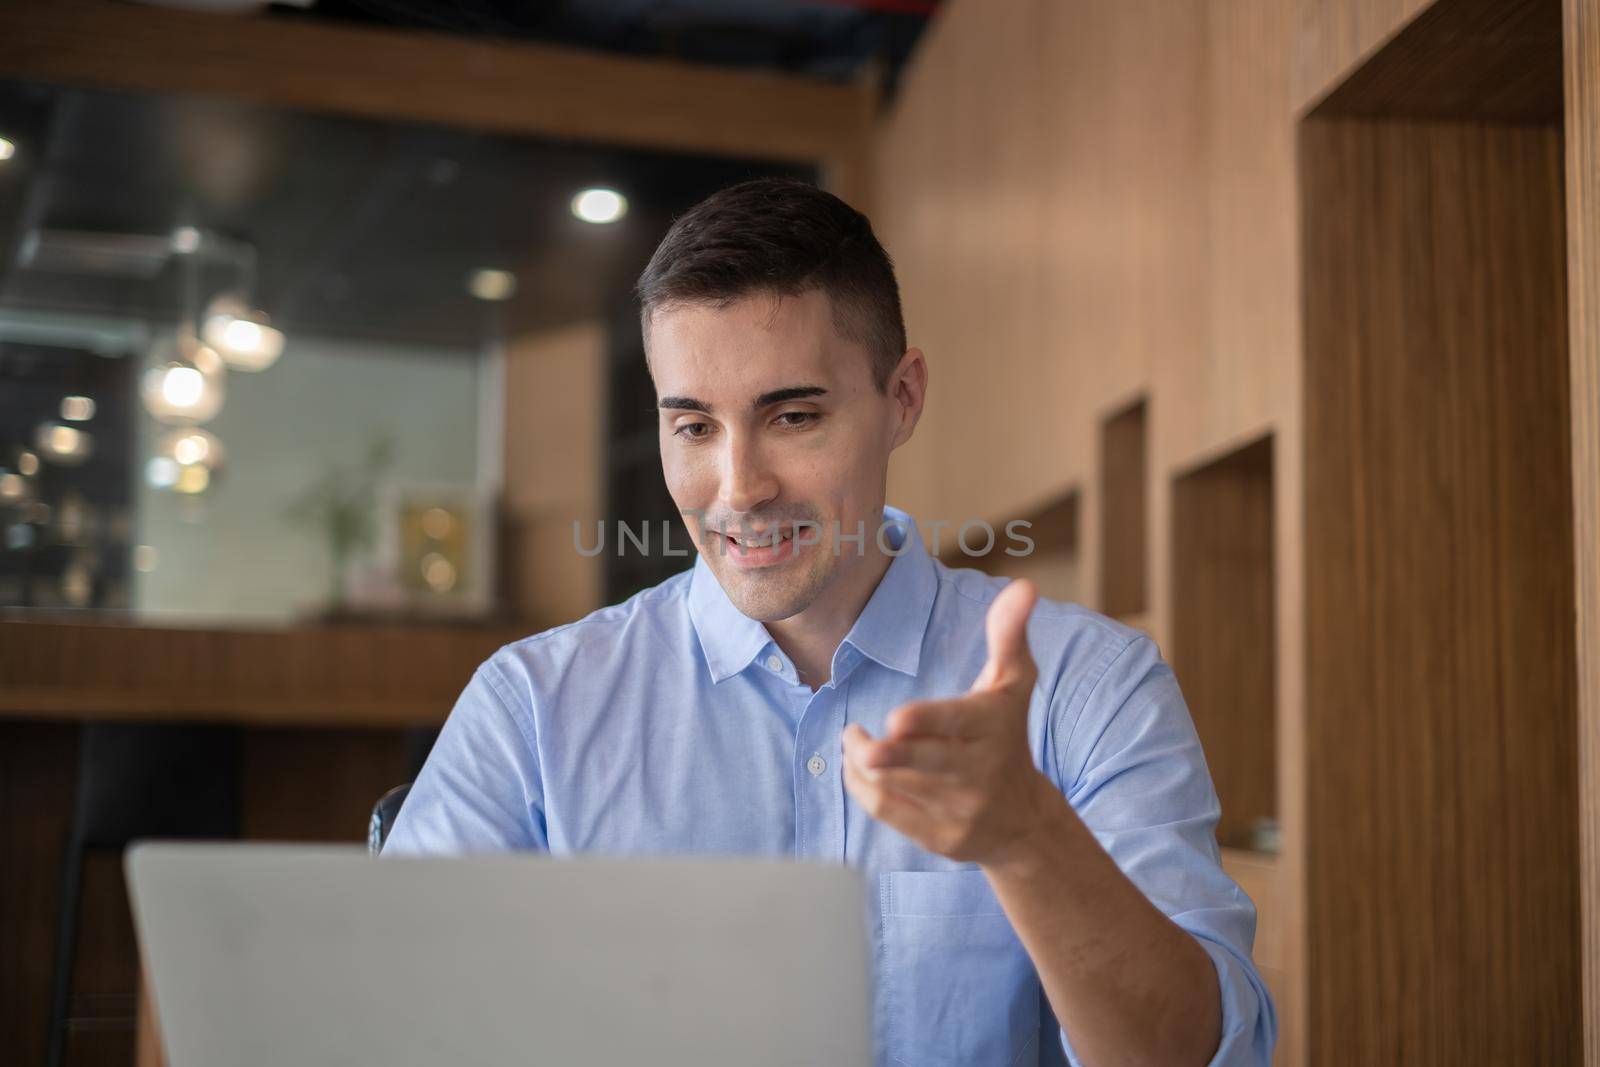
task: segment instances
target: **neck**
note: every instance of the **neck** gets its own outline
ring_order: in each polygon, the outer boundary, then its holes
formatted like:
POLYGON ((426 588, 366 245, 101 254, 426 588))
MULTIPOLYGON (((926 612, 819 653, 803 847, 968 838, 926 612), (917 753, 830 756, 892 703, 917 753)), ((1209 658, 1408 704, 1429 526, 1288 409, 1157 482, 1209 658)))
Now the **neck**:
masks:
POLYGON ((870 547, 847 571, 836 576, 825 594, 803 611, 791 617, 764 624, 773 639, 795 664, 801 681, 815 690, 829 680, 834 653, 859 616, 892 562, 893 557, 885 553, 869 538, 870 547))

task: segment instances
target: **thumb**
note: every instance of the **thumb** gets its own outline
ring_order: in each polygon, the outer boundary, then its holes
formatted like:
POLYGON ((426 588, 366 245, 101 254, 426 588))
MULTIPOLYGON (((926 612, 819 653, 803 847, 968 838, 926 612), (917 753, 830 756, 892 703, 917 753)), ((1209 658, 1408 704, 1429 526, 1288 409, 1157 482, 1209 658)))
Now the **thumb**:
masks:
POLYGON ((989 608, 986 619, 988 660, 971 690, 992 689, 1022 680, 1031 688, 1036 669, 1026 639, 1026 624, 1037 600, 1037 589, 1028 579, 1015 579, 1003 588, 989 608))

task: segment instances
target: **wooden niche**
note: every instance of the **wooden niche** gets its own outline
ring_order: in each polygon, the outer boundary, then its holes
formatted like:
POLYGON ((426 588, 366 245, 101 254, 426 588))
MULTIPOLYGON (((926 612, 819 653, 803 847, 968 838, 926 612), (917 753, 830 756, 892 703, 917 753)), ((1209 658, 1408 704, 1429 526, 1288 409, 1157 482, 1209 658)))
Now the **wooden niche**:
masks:
POLYGON ((1172 515, 1172 618, 1171 661, 1194 720, 1222 808, 1216 837, 1223 848, 1273 852, 1277 816, 1275 591, 1273 541, 1273 439, 1267 437, 1175 479, 1172 515))
POLYGON ((1101 500, 1100 525, 1101 560, 1099 590, 1101 612, 1138 626, 1148 608, 1146 545, 1147 489, 1147 403, 1143 398, 1106 419, 1101 428, 1100 475, 1101 500))
POLYGON ((1439 0, 1362 65, 1303 120, 1300 133, 1305 309, 1306 678, 1305 753, 1308 1048, 1312 1063, 1493 1065, 1579 1062, 1578 810, 1562 107, 1561 4, 1555 0, 1439 0))

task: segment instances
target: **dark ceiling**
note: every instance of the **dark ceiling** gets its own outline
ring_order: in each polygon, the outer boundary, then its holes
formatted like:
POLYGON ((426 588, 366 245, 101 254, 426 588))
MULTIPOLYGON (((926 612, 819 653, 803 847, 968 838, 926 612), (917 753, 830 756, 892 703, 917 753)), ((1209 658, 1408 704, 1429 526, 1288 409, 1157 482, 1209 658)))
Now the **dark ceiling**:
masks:
MULTIPOLYGON (((0 167, 0 308, 92 313, 157 322, 172 321, 185 309, 176 257, 148 277, 42 269, 24 253, 31 234, 85 230, 100 239, 158 238, 187 223, 254 246, 260 261, 256 300, 287 331, 476 348, 493 309, 467 294, 466 277, 482 266, 507 269, 518 275, 518 296, 506 307, 505 326, 526 329, 615 314, 671 218, 719 187, 766 173, 815 178, 810 168, 760 161, 627 150, 285 110, 232 100, 75 89, 0 82, 0 134, 17 143, 17 154, 0 167), (573 193, 592 184, 617 188, 631 201, 628 216, 610 227, 581 223, 568 208, 573 193)), ((835 78, 851 77, 868 61, 880 61, 891 76, 902 65, 936 0, 457 0, 318 0, 310 7, 274 5, 268 18, 349 20, 529 40, 835 78)), ((225 286, 230 275, 214 270, 202 285, 209 292, 225 286)))
MULTIPOLYGON (((20 145, 16 158, 0 170, 0 308, 94 313, 151 321, 173 321, 184 309, 177 257, 148 279, 24 266, 28 236, 41 230, 159 236, 187 223, 253 244, 260 260, 256 300, 287 331, 477 347, 490 308, 467 293, 467 275, 482 266, 512 270, 520 279, 507 324, 517 330, 613 314, 673 216, 719 187, 766 173, 810 177, 808 167, 615 149, 294 112, 227 100, 46 88, 0 82, 0 130, 20 145), (617 224, 596 227, 572 216, 573 193, 591 184, 616 188, 629 198, 630 212, 617 224)), ((203 280, 208 291, 221 288, 231 276, 215 269, 203 280)))
POLYGON ((880 61, 892 86, 928 18, 938 7, 939 0, 447 0, 316 0, 308 12, 285 5, 274 10, 285 17, 336 18, 512 39, 536 40, 635 55, 671 57, 701 63, 771 69, 829 79, 853 78, 867 61, 880 61))

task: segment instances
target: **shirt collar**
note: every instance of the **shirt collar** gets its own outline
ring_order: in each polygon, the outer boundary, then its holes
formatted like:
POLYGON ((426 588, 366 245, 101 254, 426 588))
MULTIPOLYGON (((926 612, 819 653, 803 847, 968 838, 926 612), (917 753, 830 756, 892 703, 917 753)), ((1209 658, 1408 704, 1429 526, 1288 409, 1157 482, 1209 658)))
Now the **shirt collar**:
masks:
MULTIPOLYGON (((884 666, 915 677, 937 589, 937 576, 914 519, 901 509, 884 506, 885 542, 897 553, 843 642, 884 666)), ((688 594, 688 611, 715 684, 745 669, 772 640, 764 625, 738 611, 703 558, 696 558, 688 594)), ((877 532, 869 529, 865 535, 872 538, 877 532)))

